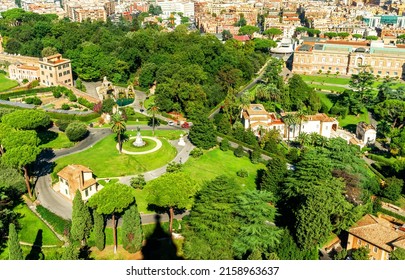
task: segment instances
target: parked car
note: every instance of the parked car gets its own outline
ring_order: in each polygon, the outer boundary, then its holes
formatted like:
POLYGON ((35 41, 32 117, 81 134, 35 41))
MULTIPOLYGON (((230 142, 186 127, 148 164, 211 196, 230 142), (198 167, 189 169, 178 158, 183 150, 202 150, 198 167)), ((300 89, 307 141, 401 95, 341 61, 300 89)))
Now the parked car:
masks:
POLYGON ((168 124, 169 126, 173 126, 174 124, 174 122, 173 121, 169 121, 168 124))
POLYGON ((183 128, 184 128, 188 129, 190 126, 188 122, 184 122, 181 126, 183 128))

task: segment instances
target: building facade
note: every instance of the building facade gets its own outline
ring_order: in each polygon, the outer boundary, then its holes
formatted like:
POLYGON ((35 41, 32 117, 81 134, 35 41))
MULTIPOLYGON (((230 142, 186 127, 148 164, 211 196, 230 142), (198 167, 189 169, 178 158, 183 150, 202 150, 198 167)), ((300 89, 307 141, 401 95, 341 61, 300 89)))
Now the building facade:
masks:
POLYGON ((377 134, 376 129, 373 125, 367 124, 365 122, 361 122, 357 124, 356 131, 356 137, 360 140, 365 144, 371 144, 375 143, 377 134))
POLYGON ((21 82, 26 79, 30 82, 34 81, 35 80, 40 80, 40 68, 36 66, 32 66, 21 64, 10 64, 8 68, 9 75, 10 79, 15 80, 21 82))
POLYGON ((71 63, 69 59, 64 59, 61 54, 57 54, 51 56, 45 57, 39 60, 40 74, 40 82, 42 85, 49 86, 63 85, 64 84, 69 86, 73 86, 73 80, 71 67, 71 63))
POLYGON ((93 177, 92 171, 88 168, 81 165, 68 165, 57 173, 59 180, 59 192, 64 196, 70 200, 73 200, 78 189, 82 196, 82 200, 87 200, 98 191, 103 187, 98 185, 96 181, 93 177))

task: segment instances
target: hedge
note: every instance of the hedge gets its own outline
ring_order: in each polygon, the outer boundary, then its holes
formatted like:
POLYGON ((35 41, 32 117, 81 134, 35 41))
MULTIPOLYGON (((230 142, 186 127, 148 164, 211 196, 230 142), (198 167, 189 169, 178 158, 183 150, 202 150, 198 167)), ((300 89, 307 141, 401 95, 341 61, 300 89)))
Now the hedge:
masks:
POLYGON ((53 119, 72 120, 78 120, 83 122, 87 122, 89 121, 97 118, 100 117, 100 114, 96 113, 95 112, 84 115, 74 114, 66 114, 54 112, 45 112, 53 119))
POLYGON ((53 87, 48 87, 44 88, 36 88, 27 90, 23 90, 12 92, 1 94, 0 95, 0 99, 4 100, 8 100, 11 98, 15 98, 23 96, 28 96, 35 95, 38 93, 49 92, 53 90, 55 88, 53 87))
POLYGON ((79 97, 77 101, 80 104, 91 110, 93 110, 95 104, 90 102, 86 99, 82 97, 79 97))
POLYGON ((118 106, 125 106, 133 103, 135 99, 133 98, 119 98, 121 99, 117 99, 116 102, 118 106))
POLYGON ((405 216, 400 215, 396 213, 395 213, 383 208, 382 208, 378 211, 380 212, 387 215, 391 216, 404 222, 405 222, 405 216))
POLYGON ((64 235, 69 231, 71 226, 71 222, 70 220, 66 220, 60 217, 46 208, 40 205, 39 204, 36 208, 37 212, 41 215, 41 217, 45 220, 53 227, 56 232, 62 235, 64 235))

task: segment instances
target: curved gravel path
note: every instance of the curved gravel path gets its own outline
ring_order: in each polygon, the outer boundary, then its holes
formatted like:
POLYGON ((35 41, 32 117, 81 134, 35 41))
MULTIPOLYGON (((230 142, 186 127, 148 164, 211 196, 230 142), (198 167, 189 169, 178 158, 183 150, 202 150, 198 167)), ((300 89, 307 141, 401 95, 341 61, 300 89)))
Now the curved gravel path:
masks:
MULTIPOLYGON (((149 139, 155 141, 157 144, 153 149, 145 151, 139 152, 131 152, 124 149, 123 148, 121 152, 125 154, 136 155, 138 155, 152 153, 158 150, 162 147, 162 142, 157 138, 156 137, 142 136, 142 138, 149 139)), ((116 147, 118 151, 119 149, 119 144, 117 143, 116 147)), ((128 139, 134 139, 137 137, 131 137, 128 139)))

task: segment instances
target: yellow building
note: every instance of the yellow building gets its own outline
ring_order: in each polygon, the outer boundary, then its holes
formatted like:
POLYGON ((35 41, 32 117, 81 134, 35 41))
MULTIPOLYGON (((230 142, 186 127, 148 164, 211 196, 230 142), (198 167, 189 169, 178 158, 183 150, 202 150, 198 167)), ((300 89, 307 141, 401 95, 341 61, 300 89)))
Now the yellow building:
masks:
POLYGON ((72 76, 71 63, 69 59, 64 59, 61 54, 57 54, 51 56, 45 57, 40 59, 39 63, 40 69, 40 84, 48 86, 55 86, 59 84, 63 84, 73 86, 73 80, 72 76))

